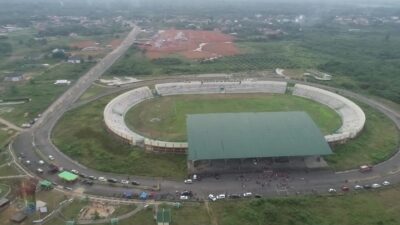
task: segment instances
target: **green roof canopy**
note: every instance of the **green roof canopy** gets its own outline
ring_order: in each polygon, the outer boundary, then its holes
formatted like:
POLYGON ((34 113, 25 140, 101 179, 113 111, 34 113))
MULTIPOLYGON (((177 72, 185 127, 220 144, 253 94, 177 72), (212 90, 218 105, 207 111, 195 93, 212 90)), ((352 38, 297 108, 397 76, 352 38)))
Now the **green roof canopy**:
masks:
POLYGON ((332 154, 331 150, 320 130, 309 116, 304 112, 267 112, 263 113, 220 113, 188 115, 187 120, 188 142, 188 160, 201 160, 224 159, 246 158, 300 156, 325 155, 332 154))
POLYGON ((66 181, 75 181, 78 177, 78 176, 72 173, 67 171, 65 171, 61 172, 59 175, 58 173, 58 177, 66 181))
POLYGON ((49 181, 47 180, 43 180, 39 182, 40 186, 45 187, 51 187, 52 185, 53 184, 49 181))

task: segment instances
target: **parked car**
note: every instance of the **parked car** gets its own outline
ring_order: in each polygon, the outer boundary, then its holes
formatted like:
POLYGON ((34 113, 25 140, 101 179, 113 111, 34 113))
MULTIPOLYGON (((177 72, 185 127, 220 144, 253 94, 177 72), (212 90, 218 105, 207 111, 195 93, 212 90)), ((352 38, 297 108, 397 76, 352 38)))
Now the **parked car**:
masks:
POLYGON ((225 199, 226 197, 226 195, 224 194, 220 194, 216 196, 218 200, 219 199, 225 199))
POLYGON ((251 197, 252 195, 252 193, 250 192, 245 192, 247 193, 243 193, 243 197, 251 197))
POLYGON ((46 163, 42 160, 39 160, 38 163, 40 165, 44 165, 46 163))
POLYGON ((389 181, 385 181, 381 184, 384 186, 387 186, 391 184, 389 181))
POLYGON ((193 194, 192 191, 188 191, 184 190, 186 191, 181 192, 181 195, 190 196, 190 197, 194 195, 193 194))
POLYGON ((117 179, 113 178, 108 178, 107 181, 111 183, 116 183, 119 181, 117 179))
POLYGON ((373 183, 371 187, 375 189, 378 188, 380 188, 382 185, 375 183, 374 184, 373 183))
POLYGON ((180 196, 180 200, 187 200, 190 198, 188 196, 182 195, 180 196))
POLYGON ((74 169, 72 170, 71 171, 71 172, 77 175, 79 175, 79 171, 78 171, 74 169))
POLYGON ((371 189, 372 188, 371 185, 365 184, 367 185, 363 185, 363 188, 366 189, 371 189))
POLYGON ((88 176, 89 179, 93 180, 97 180, 97 178, 96 177, 91 175, 92 176, 88 176))
POLYGON ((213 194, 209 194, 208 198, 212 201, 216 201, 217 199, 213 194))
POLYGON ((30 160, 26 160, 25 162, 28 166, 29 164, 30 166, 31 162, 30 160))
POLYGON ((136 181, 131 181, 131 184, 134 185, 140 185, 140 183, 136 181))
POLYGON ((98 177, 98 180, 104 182, 106 182, 108 180, 104 177, 98 177))
POLYGON ((337 192, 336 189, 332 188, 331 188, 327 191, 330 193, 336 193, 337 192))
POLYGON ((342 186, 341 189, 343 192, 346 192, 350 191, 350 188, 346 186, 342 186))
POLYGON ((121 180, 121 183, 124 184, 129 184, 129 181, 127 180, 121 180))
POLYGON ((192 184, 193 183, 192 179, 187 179, 183 181, 185 182, 183 183, 188 184, 192 184))
POLYGON ((237 199, 241 197, 239 194, 230 194, 232 195, 228 195, 228 197, 233 199, 237 199))
POLYGON ((43 169, 39 168, 38 167, 37 172, 42 173, 44 172, 43 169))
POLYGON ((91 180, 86 180, 86 179, 81 182, 88 185, 93 185, 94 182, 91 180))
POLYGON ((51 160, 52 160, 56 159, 51 155, 50 155, 47 157, 51 160))
POLYGON ((372 171, 372 166, 368 165, 363 165, 359 167, 359 171, 365 173, 363 172, 368 172, 372 171))
POLYGON ((363 186, 359 185, 355 185, 354 188, 356 190, 364 189, 363 188, 363 186))

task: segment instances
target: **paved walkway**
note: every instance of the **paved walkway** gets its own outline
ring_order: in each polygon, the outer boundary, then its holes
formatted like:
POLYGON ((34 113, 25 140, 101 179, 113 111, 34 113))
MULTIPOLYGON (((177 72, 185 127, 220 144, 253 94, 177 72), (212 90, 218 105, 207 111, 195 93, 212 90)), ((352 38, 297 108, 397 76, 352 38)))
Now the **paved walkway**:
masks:
POLYGON ((8 121, 0 117, 0 123, 6 125, 7 127, 17 131, 23 131, 23 129, 8 121))

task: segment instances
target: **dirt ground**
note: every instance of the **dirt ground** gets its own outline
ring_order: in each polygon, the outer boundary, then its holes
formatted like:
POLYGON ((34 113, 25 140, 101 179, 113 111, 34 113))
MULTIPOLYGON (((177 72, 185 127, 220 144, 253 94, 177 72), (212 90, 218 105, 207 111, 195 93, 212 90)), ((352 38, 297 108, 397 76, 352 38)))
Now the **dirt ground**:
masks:
POLYGON ((233 43, 234 37, 217 31, 180 30, 170 29, 171 30, 159 31, 148 44, 141 46, 146 49, 146 56, 152 59, 161 58, 173 54, 178 54, 189 59, 210 59, 216 57, 228 56, 237 54, 240 52, 233 43))
POLYGON ((70 47, 73 48, 79 49, 83 49, 89 47, 97 47, 98 45, 99 44, 94 41, 88 40, 87 41, 83 41, 72 43, 70 47))
POLYGON ((100 218, 107 218, 115 211, 115 207, 102 202, 93 202, 92 204, 88 206, 83 209, 80 215, 80 219, 87 220, 93 219, 96 212, 97 212, 100 218))

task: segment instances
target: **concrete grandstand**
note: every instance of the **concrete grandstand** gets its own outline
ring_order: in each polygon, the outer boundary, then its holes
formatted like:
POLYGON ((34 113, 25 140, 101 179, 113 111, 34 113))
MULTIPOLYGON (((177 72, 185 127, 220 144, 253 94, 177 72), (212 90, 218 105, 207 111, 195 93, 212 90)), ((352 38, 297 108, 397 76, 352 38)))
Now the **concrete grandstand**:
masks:
MULTIPOLYGON (((110 131, 130 144, 144 147, 147 151, 162 152, 186 153, 188 146, 188 142, 172 142, 156 140, 141 135, 129 129, 125 123, 124 116, 128 110, 137 104, 146 100, 155 97, 149 87, 142 87, 127 92, 116 97, 105 107, 104 114, 105 124, 110 131)), ((331 92, 322 89, 300 84, 296 84, 293 88, 293 95, 302 97, 316 101, 329 107, 336 111, 342 117, 342 126, 335 133, 324 136, 328 143, 342 143, 349 139, 356 137, 363 128, 366 120, 365 115, 361 108, 347 98, 331 92)), ((192 82, 183 82, 159 84, 155 85, 155 91, 157 95, 162 96, 190 94, 256 93, 286 94, 287 88, 287 83, 274 81, 245 81, 223 82, 209 82, 196 81, 192 82)))

